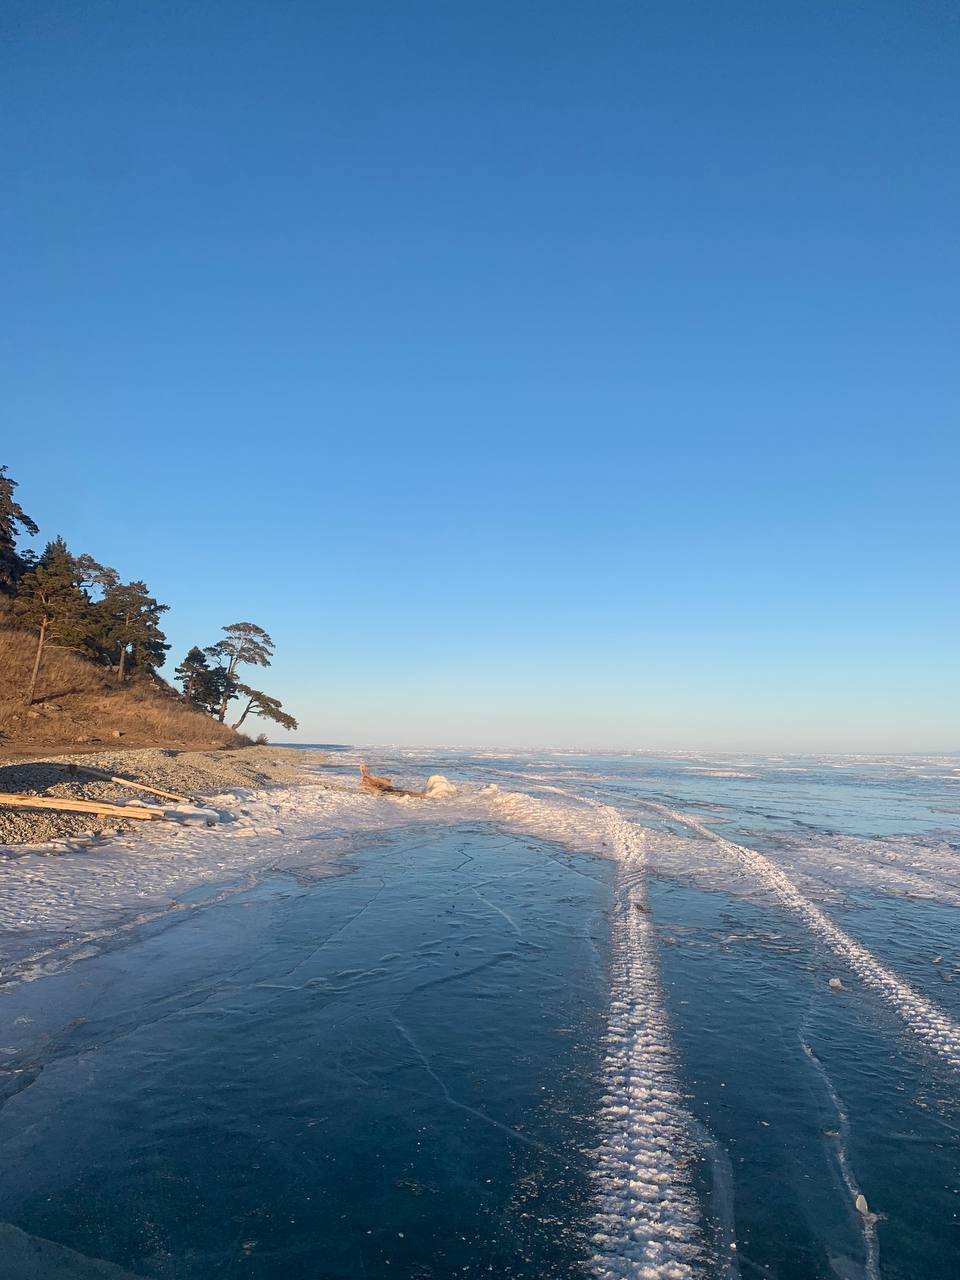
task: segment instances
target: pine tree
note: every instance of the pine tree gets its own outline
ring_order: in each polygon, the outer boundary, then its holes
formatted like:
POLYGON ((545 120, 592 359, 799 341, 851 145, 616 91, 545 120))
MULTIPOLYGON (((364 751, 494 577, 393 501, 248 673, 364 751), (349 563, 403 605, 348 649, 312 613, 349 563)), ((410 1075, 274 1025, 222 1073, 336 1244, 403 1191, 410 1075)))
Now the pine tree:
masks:
POLYGON ((37 628, 38 640, 31 677, 25 700, 28 706, 34 700, 43 654, 47 643, 84 650, 89 632, 91 607, 89 599, 81 587, 81 575, 76 560, 69 552, 62 538, 58 538, 47 546, 38 563, 20 579, 14 603, 15 614, 22 621, 37 628))
POLYGON ((237 691, 249 700, 242 714, 233 727, 238 730, 250 713, 274 721, 286 729, 296 729, 299 723, 293 716, 283 711, 281 702, 260 691, 238 682, 237 691))
POLYGON ((227 685, 225 665, 211 666, 208 659, 217 655, 211 649, 203 650, 198 646, 193 646, 175 672, 175 678, 182 683, 184 696, 200 708, 212 715, 217 715, 227 685))
POLYGON ((108 612, 103 609, 103 596, 119 585, 119 576, 115 570, 101 564, 88 555, 83 554, 74 558, 79 580, 90 602, 85 643, 77 646, 84 654, 107 665, 112 665, 114 645, 113 640, 113 622, 108 612), (100 593, 100 599, 93 601, 90 596, 90 588, 100 593))
POLYGON ((6 475, 7 466, 0 466, 0 594, 13 595, 19 581, 30 566, 30 561, 16 551, 17 535, 24 532, 32 535, 38 534, 38 526, 23 510, 13 496, 18 483, 6 475))
POLYGON ((159 624, 160 615, 168 610, 169 606, 160 604, 150 595, 144 582, 137 581, 125 584, 117 582, 107 588, 101 601, 95 606, 101 632, 109 654, 116 659, 117 682, 122 683, 130 671, 140 670, 152 673, 164 663, 169 646, 159 624))
POLYGON ((193 646, 179 665, 175 668, 174 676, 182 685, 184 697, 192 701, 199 701, 194 695, 204 677, 211 670, 206 656, 200 646, 193 646))
POLYGON ((225 685, 218 712, 219 721, 224 722, 228 703, 235 697, 239 687, 236 677, 237 668, 242 664, 269 666, 275 645, 269 634, 255 623, 242 622, 223 627, 226 638, 218 642, 207 651, 218 658, 225 667, 225 685))

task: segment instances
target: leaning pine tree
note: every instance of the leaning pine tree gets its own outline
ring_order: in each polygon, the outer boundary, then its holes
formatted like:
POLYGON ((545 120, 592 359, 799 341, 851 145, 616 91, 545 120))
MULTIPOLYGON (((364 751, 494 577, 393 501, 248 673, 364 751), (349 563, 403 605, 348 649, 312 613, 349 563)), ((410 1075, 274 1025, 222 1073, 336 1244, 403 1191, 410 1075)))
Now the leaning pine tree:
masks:
POLYGON ((279 700, 240 681, 237 673, 241 665, 269 666, 274 649, 274 642, 267 632, 256 624, 244 622, 223 627, 224 638, 208 648, 192 647, 176 669, 175 676, 182 686, 185 697, 224 722, 229 703, 239 696, 246 700, 243 711, 233 727, 238 728, 252 715, 271 720, 287 729, 295 729, 299 726, 295 718, 284 710, 279 700))
POLYGON ((225 637, 207 651, 222 662, 225 679, 223 692, 217 715, 221 723, 225 720, 228 704, 236 695, 239 686, 236 677, 238 666, 245 665, 269 666, 274 649, 274 643, 268 633, 256 624, 244 622, 224 626, 225 637))
POLYGON ((260 691, 241 683, 237 685, 237 692, 248 700, 242 714, 232 727, 238 730, 249 714, 274 721, 286 729, 291 730, 298 728, 298 721, 291 715, 283 711, 281 702, 260 691))

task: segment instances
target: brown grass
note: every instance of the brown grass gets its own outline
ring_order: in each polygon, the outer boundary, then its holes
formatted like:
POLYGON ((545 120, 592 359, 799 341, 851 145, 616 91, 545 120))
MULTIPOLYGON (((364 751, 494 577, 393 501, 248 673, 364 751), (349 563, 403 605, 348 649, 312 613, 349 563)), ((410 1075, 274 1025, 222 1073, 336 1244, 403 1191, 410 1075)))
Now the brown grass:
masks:
POLYGON ((221 747, 245 745, 249 740, 188 704, 179 693, 158 678, 139 675, 123 686, 117 686, 114 674, 74 653, 50 646, 45 652, 34 704, 29 707, 23 705, 37 642, 34 634, 0 626, 0 754, 19 755, 54 749, 98 748, 107 743, 126 746, 221 747))

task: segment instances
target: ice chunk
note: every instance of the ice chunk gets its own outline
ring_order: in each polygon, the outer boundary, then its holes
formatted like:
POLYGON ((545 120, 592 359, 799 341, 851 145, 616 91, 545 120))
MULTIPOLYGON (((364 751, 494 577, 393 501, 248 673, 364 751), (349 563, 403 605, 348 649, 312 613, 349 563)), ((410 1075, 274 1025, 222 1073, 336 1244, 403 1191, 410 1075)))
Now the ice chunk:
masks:
POLYGON ((445 798, 455 796, 458 790, 444 775, 433 775, 428 778, 424 794, 430 798, 445 798))

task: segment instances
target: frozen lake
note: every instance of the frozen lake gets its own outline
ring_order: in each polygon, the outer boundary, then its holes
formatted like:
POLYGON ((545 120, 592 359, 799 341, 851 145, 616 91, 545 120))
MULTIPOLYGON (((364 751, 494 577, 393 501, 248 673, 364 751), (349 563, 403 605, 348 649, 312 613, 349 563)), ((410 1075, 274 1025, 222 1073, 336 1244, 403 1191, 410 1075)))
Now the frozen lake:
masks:
POLYGON ((115 843, 0 859, 0 1223, 0 1255, 11 1265, 45 1240, 75 1251, 57 1256, 64 1275, 106 1275, 102 1261, 140 1277, 439 1277, 467 1275, 827 1278, 948 1276, 960 1264, 960 766, 956 761, 525 755, 408 752, 376 763, 411 778, 441 771, 459 786, 456 798, 426 804, 308 788, 217 801, 235 819, 218 827, 151 828, 115 843))

